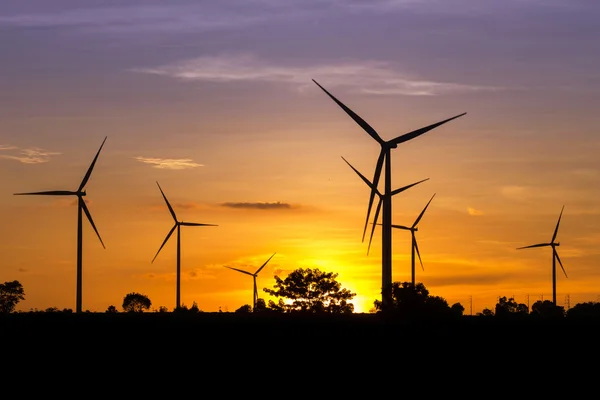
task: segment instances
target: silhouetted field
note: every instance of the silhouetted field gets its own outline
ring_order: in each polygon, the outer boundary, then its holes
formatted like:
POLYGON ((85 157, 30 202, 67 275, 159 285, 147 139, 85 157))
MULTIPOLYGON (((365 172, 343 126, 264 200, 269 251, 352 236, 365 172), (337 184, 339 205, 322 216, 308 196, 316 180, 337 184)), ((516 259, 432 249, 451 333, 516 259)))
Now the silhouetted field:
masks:
MULTIPOLYGON (((583 368, 582 360, 596 360, 600 346, 600 319, 550 320, 527 318, 463 317, 445 320, 401 320, 374 314, 333 315, 201 313, 191 315, 172 313, 16 313, 0 316, 0 340, 3 344, 3 359, 14 365, 13 370, 34 373, 32 368, 47 369, 64 374, 94 376, 99 368, 107 368, 148 377, 166 374, 193 373, 187 368, 197 368, 197 373, 222 378, 257 373, 257 379, 283 379, 289 371, 302 371, 310 376, 348 374, 344 379, 376 379, 382 374, 393 375, 431 377, 463 376, 469 368, 474 369, 471 374, 485 375, 486 371, 512 370, 521 364, 530 366, 547 364, 552 369, 557 361, 570 368, 583 368)), ((35 373, 44 377, 44 370, 35 373)))

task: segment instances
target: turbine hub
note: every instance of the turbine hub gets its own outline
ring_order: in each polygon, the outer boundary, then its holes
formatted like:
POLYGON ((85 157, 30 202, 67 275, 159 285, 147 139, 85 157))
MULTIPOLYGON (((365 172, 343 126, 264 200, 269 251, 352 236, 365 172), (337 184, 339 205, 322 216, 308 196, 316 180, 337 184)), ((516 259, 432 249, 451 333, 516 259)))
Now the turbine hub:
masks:
POLYGON ((388 144, 388 148, 393 149, 397 148, 398 145, 395 143, 391 143, 393 144, 388 144))
POLYGON ((86 196, 86 191, 84 190, 77 193, 79 194, 77 195, 82 196, 86 196))

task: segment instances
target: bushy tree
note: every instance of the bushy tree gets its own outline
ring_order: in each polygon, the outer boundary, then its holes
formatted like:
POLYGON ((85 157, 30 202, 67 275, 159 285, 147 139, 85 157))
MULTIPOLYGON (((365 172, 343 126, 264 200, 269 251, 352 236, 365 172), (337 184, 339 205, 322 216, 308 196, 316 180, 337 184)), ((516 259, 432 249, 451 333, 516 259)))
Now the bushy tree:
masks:
POLYGON ((517 303, 512 297, 507 299, 508 297, 504 296, 499 298, 499 300, 495 307, 495 315, 498 317, 521 316, 525 316, 529 314, 528 305, 521 303, 517 303))
POLYGON ((200 312, 201 312, 196 302, 197 301, 194 301, 191 307, 188 308, 187 305, 183 304, 178 308, 175 309, 174 312, 183 313, 189 313, 196 314, 200 312))
POLYGON ((283 280, 278 276, 275 277, 276 282, 273 289, 265 288, 263 290, 273 296, 280 297, 279 305, 270 300, 269 305, 273 304, 274 308, 281 308, 287 312, 300 311, 314 313, 352 313, 354 309, 354 305, 349 302, 356 294, 346 289, 341 287, 341 283, 336 280, 338 273, 324 272, 318 269, 306 269, 300 268, 293 271, 283 280), (292 301, 289 303, 283 302, 282 299, 287 299, 292 301))
POLYGON ((384 309, 381 301, 375 299, 374 306, 377 311, 389 312, 407 318, 427 318, 456 316, 456 311, 453 312, 444 298, 437 296, 431 296, 423 283, 418 283, 413 286, 412 282, 392 282, 392 303, 390 309, 386 310, 384 309))
POLYGON ((151 300, 146 295, 134 292, 131 292, 125 296, 123 302, 122 306, 124 311, 129 312, 142 312, 145 310, 149 310, 151 306, 151 300))
POLYGON ((12 281, 8 281, 0 285, 0 313, 10 313, 14 311, 17 305, 20 301, 25 299, 25 295, 23 286, 19 281, 16 280, 12 281))
POLYGON ((105 312, 108 313, 116 313, 118 312, 117 308, 113 305, 110 305, 105 312))
POLYGON ((532 306, 530 315, 543 318, 560 318, 565 317, 566 313, 565 312, 564 307, 556 305, 551 301, 547 300, 542 301, 538 299, 532 306))
POLYGON ((486 308, 483 309, 482 312, 476 314, 476 316, 491 317, 495 316, 494 315, 494 311, 486 307, 486 308))
POLYGON ((462 304, 457 302, 458 303, 455 303, 450 307, 452 312, 457 316, 463 316, 465 308, 464 307, 462 304))
POLYGON ((235 310, 235 313, 251 313, 252 311, 252 306, 248 305, 250 304, 246 304, 235 310))
POLYGON ((594 318, 600 318, 600 302, 585 302, 583 303, 577 303, 574 307, 569 309, 566 313, 568 318, 587 318, 585 319, 594 318))

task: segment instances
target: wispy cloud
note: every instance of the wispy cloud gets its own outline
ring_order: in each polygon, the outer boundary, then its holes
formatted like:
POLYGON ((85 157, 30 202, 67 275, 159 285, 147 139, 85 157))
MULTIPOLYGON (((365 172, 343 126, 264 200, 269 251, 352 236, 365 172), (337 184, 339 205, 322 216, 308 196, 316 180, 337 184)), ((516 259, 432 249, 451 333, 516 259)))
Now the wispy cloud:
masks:
POLYGON ((0 158, 6 159, 13 160, 26 164, 32 164, 45 163, 50 161, 51 156, 58 155, 62 153, 48 151, 38 148, 20 148, 15 146, 9 145, 0 145, 0 151, 8 151, 12 154, 0 154, 0 158))
POLYGON ((155 158, 145 157, 139 156, 134 158, 141 163, 151 164, 154 168, 165 169, 178 170, 185 169, 194 168, 203 166, 203 164, 199 164, 195 162, 191 159, 177 159, 155 158))
POLYGON ((468 207, 467 210, 469 215, 474 216, 479 216, 484 215, 483 211, 481 211, 471 207, 468 207))
POLYGON ((393 63, 382 61, 348 61, 324 64, 306 65, 287 65, 270 63, 251 54, 225 54, 216 56, 204 56, 156 67, 134 69, 133 72, 161 75, 184 80, 192 80, 212 82, 261 82, 282 83, 292 85, 302 90, 314 85, 310 80, 315 79, 329 88, 336 87, 345 87, 349 90, 374 95, 408 95, 421 96, 480 91, 500 90, 503 88, 448 82, 439 82, 418 78, 402 72, 393 63))
POLYGON ((276 202, 272 203, 264 202, 236 202, 238 203, 231 202, 221 203, 221 206, 230 208, 241 209, 247 209, 270 210, 282 210, 292 209, 292 205, 286 203, 276 202))

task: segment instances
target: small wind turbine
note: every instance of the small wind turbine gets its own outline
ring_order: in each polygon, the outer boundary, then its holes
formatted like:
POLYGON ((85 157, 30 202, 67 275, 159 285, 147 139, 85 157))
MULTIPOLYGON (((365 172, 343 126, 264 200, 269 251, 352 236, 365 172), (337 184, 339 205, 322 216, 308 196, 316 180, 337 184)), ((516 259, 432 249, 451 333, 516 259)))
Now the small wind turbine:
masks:
POLYGON ((517 248, 518 249, 532 248, 539 247, 544 247, 548 246, 552 247, 552 254, 553 252, 552 261, 552 279, 553 301, 554 305, 556 305, 556 261, 558 261, 563 272, 565 277, 569 278, 568 277, 560 259, 557 252, 556 247, 560 246, 560 242, 555 242, 555 241, 564 208, 563 204, 551 241, 548 243, 541 243, 523 247, 517 248))
POLYGON ((64 190, 24 193, 16 193, 13 195, 40 195, 63 196, 77 196, 78 206, 77 235, 77 267, 76 290, 76 312, 81 314, 82 310, 82 209, 98 237, 104 249, 105 246, 100 236, 89 211, 83 198, 86 194, 85 187, 91 175, 93 169, 107 137, 105 137, 89 168, 88 169, 79 187, 76 191, 68 191, 64 190))
POLYGON ((253 310, 255 310, 258 299, 257 278, 257 277, 259 273, 266 265, 276 253, 273 253, 262 265, 255 273, 251 273, 247 271, 232 267, 226 266, 225 267, 242 273, 253 277, 254 288, 253 291, 253 310))
POLYGON ((190 222, 178 221, 175 213, 172 207, 168 201, 158 182, 156 182, 163 197, 174 220, 174 225, 168 233, 162 244, 158 250, 152 261, 152 264, 176 228, 177 230, 177 258, 176 281, 176 310, 180 308, 180 284, 181 270, 180 266, 181 254, 180 226, 217 226, 219 225, 199 223, 190 222))
POLYGON ((415 251, 418 257, 423 271, 424 269, 419 250, 416 238, 416 231, 418 231, 418 224, 422 218, 426 210, 433 199, 435 195, 434 194, 419 215, 412 225, 409 227, 401 225, 392 225, 392 228, 407 230, 411 232, 412 239, 411 250, 411 268, 412 284, 415 288, 415 251))
MULTIPOLYGON (((342 158, 368 186, 372 189, 374 188, 375 192, 379 197, 379 200, 376 209, 374 217, 375 222, 372 227, 367 254, 368 255, 370 250, 371 244, 376 222, 378 218, 381 207, 383 200, 383 196, 375 186, 363 175, 354 167, 343 157, 342 158)), ((393 190, 390 195, 392 196, 396 194, 400 193, 412 187, 429 179, 427 178, 422 180, 406 186, 393 190)))

